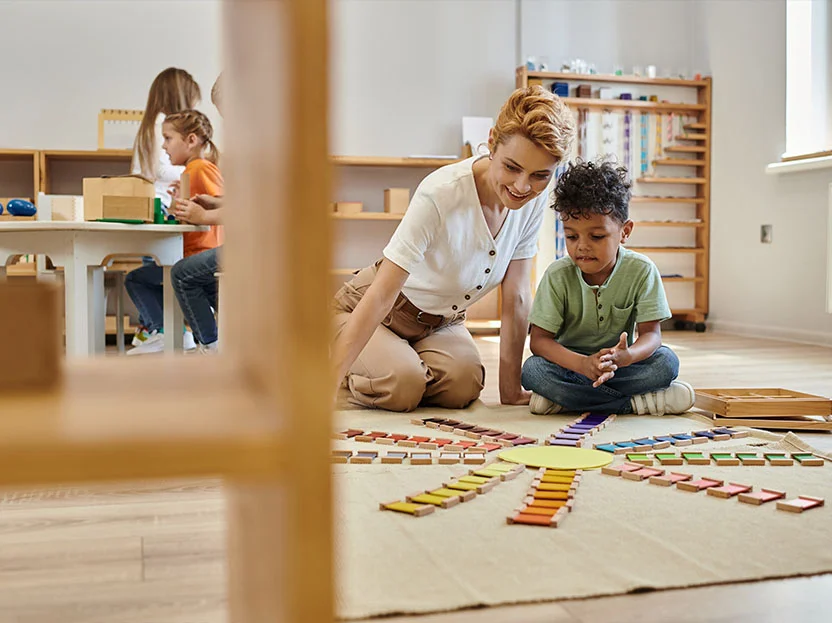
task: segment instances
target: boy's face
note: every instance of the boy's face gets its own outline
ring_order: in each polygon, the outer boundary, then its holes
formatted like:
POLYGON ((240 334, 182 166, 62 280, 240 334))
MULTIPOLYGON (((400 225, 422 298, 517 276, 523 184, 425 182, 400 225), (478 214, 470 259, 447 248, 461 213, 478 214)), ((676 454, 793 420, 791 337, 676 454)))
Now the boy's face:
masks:
POLYGON ((589 285, 602 285, 611 273, 615 265, 619 245, 627 241, 634 223, 630 220, 622 224, 609 215, 593 214, 587 218, 583 217, 577 219, 567 218, 563 219, 564 230, 568 254, 580 269, 589 285))

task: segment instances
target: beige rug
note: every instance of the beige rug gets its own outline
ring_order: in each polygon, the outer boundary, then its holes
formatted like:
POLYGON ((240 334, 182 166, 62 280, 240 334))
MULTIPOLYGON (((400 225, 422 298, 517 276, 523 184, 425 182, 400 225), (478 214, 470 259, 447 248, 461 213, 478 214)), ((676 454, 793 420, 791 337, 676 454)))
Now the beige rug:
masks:
MULTIPOLYGON (((463 472, 462 466, 372 465, 335 465, 338 615, 346 619, 397 613, 424 613, 480 606, 619 594, 641 589, 658 589, 832 572, 832 550, 829 546, 830 506, 797 515, 776 510, 773 503, 761 507, 605 476, 596 471, 587 473, 579 489, 574 511, 559 529, 506 525, 505 517, 519 505, 533 477, 530 471, 467 503, 420 518, 378 510, 378 502, 402 498, 408 493, 439 486, 443 480, 463 472)), ((442 415, 544 438, 575 416, 537 417, 518 407, 487 407, 479 403, 465 411, 423 410, 407 415, 365 410, 339 411, 336 425, 415 434, 426 429, 409 424, 411 417, 442 415)), ((787 491, 790 497, 802 494, 825 497, 832 505, 832 464, 821 467, 740 467, 684 466, 679 471, 787 491)), ((593 439, 608 441, 706 428, 696 417, 620 417, 593 439)), ((796 437, 756 432, 754 438, 696 446, 696 450, 741 450, 751 446, 794 451, 807 449, 796 437)), ((367 444, 338 441, 336 448, 367 449, 367 444)))

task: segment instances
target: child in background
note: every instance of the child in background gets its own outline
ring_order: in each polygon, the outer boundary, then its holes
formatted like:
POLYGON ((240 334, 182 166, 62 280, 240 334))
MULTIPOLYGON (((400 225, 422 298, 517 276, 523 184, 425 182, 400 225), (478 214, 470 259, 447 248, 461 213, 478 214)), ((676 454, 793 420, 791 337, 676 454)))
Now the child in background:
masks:
POLYGON ((529 407, 534 414, 552 414, 564 411, 660 415, 684 413, 694 405, 695 393, 689 384, 676 380, 680 363, 674 352, 662 343, 660 322, 671 317, 659 271, 650 259, 623 246, 634 228, 627 211, 631 193, 626 169, 606 162, 581 162, 571 165, 556 183, 554 207, 563 224, 568 255, 551 264, 538 288, 530 317, 532 356, 523 364, 522 385, 533 392, 529 407), (638 339, 632 340, 637 325, 638 339))
MULTIPOLYGON (((201 100, 201 89, 190 73, 183 69, 170 67, 158 74, 151 84, 142 120, 134 143, 131 173, 141 175, 154 182, 156 197, 160 199, 165 210, 169 209, 171 198, 167 188, 179 179, 185 167, 172 165, 169 157, 162 147, 162 123, 166 115, 196 108, 201 100)), ((148 338, 147 320, 140 315, 139 322, 140 326, 133 338, 133 346, 138 346, 148 338)), ((189 331, 185 334, 185 349, 194 348, 193 337, 189 331)), ((153 258, 145 258, 145 264, 151 263, 153 258)))
MULTIPOLYGON (((162 128, 163 148, 170 158, 172 166, 185 166, 185 172, 190 175, 190 196, 201 195, 216 197, 223 195, 223 179, 217 166, 219 154, 213 142, 213 130, 210 120, 202 113, 193 109, 166 116, 162 128)), ((163 351, 163 313, 162 268, 154 264, 149 264, 130 272, 126 277, 125 285, 129 295, 147 324, 149 336, 144 343, 129 351, 127 355, 137 355, 163 351)), ((217 227, 212 227, 209 231, 184 233, 184 256, 188 257, 218 246, 217 227)))

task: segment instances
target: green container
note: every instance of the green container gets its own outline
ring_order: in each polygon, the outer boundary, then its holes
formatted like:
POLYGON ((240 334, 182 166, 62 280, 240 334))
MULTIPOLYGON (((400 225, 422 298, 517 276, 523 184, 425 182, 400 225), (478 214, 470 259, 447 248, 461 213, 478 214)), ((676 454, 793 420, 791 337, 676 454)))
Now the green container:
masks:
POLYGON ((154 224, 165 224, 165 216, 162 207, 161 199, 157 196, 154 200, 154 224))

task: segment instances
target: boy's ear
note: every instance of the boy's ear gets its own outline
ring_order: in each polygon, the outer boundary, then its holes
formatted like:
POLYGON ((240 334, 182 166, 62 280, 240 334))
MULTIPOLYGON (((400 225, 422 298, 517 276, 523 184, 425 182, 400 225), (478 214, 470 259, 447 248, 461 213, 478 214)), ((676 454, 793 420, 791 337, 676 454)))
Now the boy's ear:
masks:
POLYGON ((622 244, 626 242, 631 234, 635 223, 631 220, 627 220, 622 227, 621 234, 621 242, 622 244))

